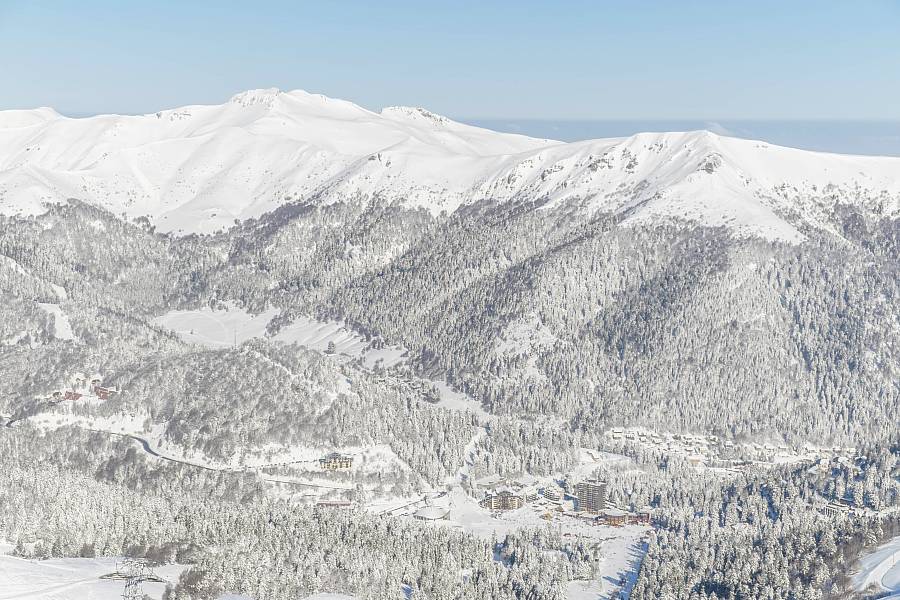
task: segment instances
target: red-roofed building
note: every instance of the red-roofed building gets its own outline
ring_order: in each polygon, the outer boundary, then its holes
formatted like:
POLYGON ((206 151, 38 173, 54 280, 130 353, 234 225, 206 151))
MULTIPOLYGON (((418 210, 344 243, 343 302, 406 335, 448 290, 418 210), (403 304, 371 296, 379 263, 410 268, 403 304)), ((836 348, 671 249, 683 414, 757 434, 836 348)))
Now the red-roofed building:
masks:
POLYGON ((111 394, 117 393, 116 388, 110 388, 98 385, 94 387, 94 393, 99 399, 104 400, 108 400, 111 394))

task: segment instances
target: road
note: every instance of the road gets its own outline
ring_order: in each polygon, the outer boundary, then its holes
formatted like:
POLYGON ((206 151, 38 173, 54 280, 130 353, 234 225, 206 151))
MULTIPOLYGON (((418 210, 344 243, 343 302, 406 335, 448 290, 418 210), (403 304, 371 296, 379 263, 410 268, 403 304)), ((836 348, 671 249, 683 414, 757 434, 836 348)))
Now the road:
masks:
POLYGON ((147 454, 159 459, 192 467, 209 471, 239 473, 254 471, 260 479, 267 482, 312 488, 347 491, 353 490, 352 486, 325 485, 263 475, 259 473, 258 469, 223 467, 217 467, 195 463, 187 460, 166 455, 154 448, 147 439, 134 434, 114 432, 96 429, 87 429, 90 431, 133 440, 137 442, 147 454))

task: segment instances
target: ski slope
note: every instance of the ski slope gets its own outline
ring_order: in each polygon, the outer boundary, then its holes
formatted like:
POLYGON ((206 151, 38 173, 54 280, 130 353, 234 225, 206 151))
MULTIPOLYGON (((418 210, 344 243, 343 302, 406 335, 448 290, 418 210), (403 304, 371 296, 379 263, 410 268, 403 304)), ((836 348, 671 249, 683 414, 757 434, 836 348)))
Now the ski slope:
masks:
POLYGON ((631 137, 566 143, 500 133, 458 123, 420 108, 390 107, 376 113, 349 102, 306 92, 269 89, 240 93, 222 105, 190 106, 137 116, 104 115, 77 119, 64 117, 51 109, 0 111, 0 214, 42 214, 48 204, 76 198, 133 218, 146 215, 160 231, 182 234, 214 232, 274 210, 286 202, 387 202, 441 214, 475 202, 533 201, 549 207, 621 213, 629 224, 673 218, 729 227, 742 234, 796 242, 803 239, 796 222, 822 227, 822 218, 838 199, 894 215, 900 210, 900 158, 862 157, 801 151, 756 141, 724 137, 706 131, 639 134, 631 137))

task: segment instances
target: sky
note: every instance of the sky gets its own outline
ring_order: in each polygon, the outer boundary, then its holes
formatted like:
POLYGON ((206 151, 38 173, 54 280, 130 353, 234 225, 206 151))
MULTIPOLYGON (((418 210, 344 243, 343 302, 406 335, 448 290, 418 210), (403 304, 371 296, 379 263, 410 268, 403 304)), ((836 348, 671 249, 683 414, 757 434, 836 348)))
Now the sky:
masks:
POLYGON ((181 2, 0 0, 0 109, 50 106, 69 117, 106 113, 137 114, 191 104, 218 104, 242 90, 269 87, 305 90, 351 101, 374 110, 393 105, 421 106, 456 119, 544 137, 579 139, 666 128, 675 124, 705 127, 783 142, 771 133, 781 131, 791 146, 900 155, 900 0, 814 1, 542 1, 334 1, 181 2))
POLYGON ((449 116, 488 119, 900 119, 900 3, 895 0, 706 2, 681 1, 537 1, 450 2, 396 1, 182 2, 0 0, 0 54, 3 58, 0 108, 26 108, 49 105, 66 114, 141 113, 188 104, 221 103, 238 91, 262 87, 297 88, 350 100, 373 110, 396 104, 423 106, 449 116))

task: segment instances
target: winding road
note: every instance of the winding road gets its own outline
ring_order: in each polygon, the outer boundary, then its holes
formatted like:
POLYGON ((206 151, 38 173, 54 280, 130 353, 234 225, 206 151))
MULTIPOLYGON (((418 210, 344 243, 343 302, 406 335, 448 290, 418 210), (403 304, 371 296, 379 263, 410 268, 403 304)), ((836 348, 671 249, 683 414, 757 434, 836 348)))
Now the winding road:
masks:
POLYGON ((266 482, 291 485, 310 488, 348 491, 352 490, 353 486, 342 486, 318 484, 263 475, 259 474, 259 469, 268 466, 277 466, 311 461, 295 461, 295 463, 278 463, 271 465, 264 465, 254 468, 246 468, 216 467, 200 464, 163 454, 153 447, 147 439, 134 434, 113 432, 99 429, 87 429, 90 431, 130 439, 137 442, 146 453, 158 459, 180 464, 209 471, 239 473, 255 471, 258 477, 266 482))

